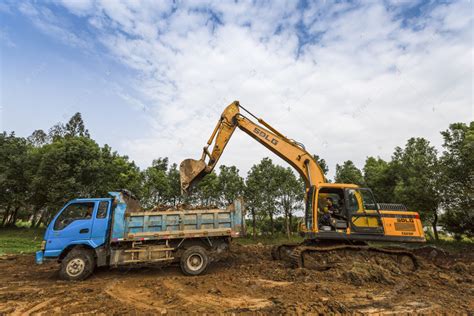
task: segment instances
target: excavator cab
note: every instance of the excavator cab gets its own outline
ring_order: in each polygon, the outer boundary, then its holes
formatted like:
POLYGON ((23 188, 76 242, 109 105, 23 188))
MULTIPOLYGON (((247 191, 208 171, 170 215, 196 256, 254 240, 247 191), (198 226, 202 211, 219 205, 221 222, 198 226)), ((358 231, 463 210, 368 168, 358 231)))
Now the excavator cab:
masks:
POLYGON ((305 223, 302 227, 302 232, 307 233, 311 236, 325 237, 338 239, 341 238, 347 239, 351 236, 364 235, 384 235, 383 223, 379 209, 371 190, 367 188, 359 188, 358 186, 350 184, 331 184, 327 183, 317 188, 313 186, 307 192, 305 219, 305 223), (324 223, 320 220, 329 213, 331 218, 330 224, 324 223), (330 207, 330 214, 328 208, 328 201, 329 197, 332 202, 333 206, 330 207))

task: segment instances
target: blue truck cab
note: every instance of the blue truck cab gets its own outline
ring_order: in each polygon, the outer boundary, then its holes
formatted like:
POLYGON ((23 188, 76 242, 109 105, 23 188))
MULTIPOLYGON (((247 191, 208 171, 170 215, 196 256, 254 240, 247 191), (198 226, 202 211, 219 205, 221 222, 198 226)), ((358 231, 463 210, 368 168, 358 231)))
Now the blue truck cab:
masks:
POLYGON ((97 199, 75 199, 70 201, 59 211, 49 225, 45 233, 44 239, 43 250, 36 252, 37 263, 41 263, 44 258, 57 258, 63 253, 66 248, 76 245, 81 245, 95 249, 103 245, 106 241, 108 226, 109 228, 110 211, 113 199, 109 198, 99 198, 97 199))
POLYGON ((228 248, 230 242, 233 237, 240 237, 244 232, 243 208, 241 200, 237 200, 225 210, 219 209, 189 210, 143 211, 138 202, 127 190, 119 192, 109 192, 110 198, 80 198, 69 201, 55 216, 47 228, 40 251, 36 251, 36 263, 41 264, 46 260, 55 260, 61 263, 59 277, 69 280, 80 280, 88 277, 97 266, 112 266, 142 264, 169 264, 180 261, 182 271, 189 275, 197 275, 205 271, 212 255, 228 248))

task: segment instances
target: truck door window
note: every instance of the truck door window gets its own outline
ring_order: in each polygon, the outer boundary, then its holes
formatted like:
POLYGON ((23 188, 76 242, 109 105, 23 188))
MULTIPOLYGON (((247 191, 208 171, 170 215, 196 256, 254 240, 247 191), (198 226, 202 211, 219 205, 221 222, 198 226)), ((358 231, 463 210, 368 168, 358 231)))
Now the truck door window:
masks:
POLYGON ((68 225, 76 220, 85 219, 91 219, 94 208, 95 202, 81 202, 79 203, 75 203, 71 204, 65 209, 63 211, 56 220, 54 226, 54 230, 61 230, 68 226, 68 225))
POLYGON ((99 204, 97 213, 96 218, 101 219, 106 218, 107 216, 108 204, 110 203, 107 201, 101 201, 99 204))

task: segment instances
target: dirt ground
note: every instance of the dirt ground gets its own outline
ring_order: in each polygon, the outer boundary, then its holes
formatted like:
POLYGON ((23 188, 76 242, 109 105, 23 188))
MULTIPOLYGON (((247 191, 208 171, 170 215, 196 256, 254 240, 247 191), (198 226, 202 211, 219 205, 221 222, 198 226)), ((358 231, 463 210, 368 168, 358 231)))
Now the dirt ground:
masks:
POLYGON ((230 251, 213 263, 205 275, 194 277, 183 276, 177 266, 161 268, 100 269, 90 278, 81 282, 70 282, 58 280, 56 263, 49 263, 39 266, 35 265, 33 255, 8 256, 0 259, 0 314, 100 313, 105 314, 180 314, 184 312, 201 313, 261 313, 265 314, 298 313, 363 313, 368 314, 413 313, 460 313, 469 314, 474 311, 474 262, 472 254, 455 257, 428 249, 419 252, 421 267, 415 272, 405 272, 391 257, 357 252, 347 256, 343 253, 330 253, 324 258, 332 262, 334 267, 326 271, 317 271, 311 268, 293 269, 285 261, 272 261, 269 247, 260 245, 242 246, 234 244, 230 251))

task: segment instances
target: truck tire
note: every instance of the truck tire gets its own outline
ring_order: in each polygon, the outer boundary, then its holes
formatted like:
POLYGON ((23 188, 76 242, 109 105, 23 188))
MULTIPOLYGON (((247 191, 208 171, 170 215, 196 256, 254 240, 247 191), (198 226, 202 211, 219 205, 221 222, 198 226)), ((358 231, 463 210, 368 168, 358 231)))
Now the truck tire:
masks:
POLYGON ((199 246, 193 246, 185 250, 180 259, 180 264, 182 272, 187 275, 193 275, 193 276, 201 274, 205 271, 209 263, 209 258, 206 251, 203 247, 199 246))
POLYGON ((72 249, 66 256, 62 261, 61 266, 59 273, 60 278, 64 280, 70 280, 74 281, 83 280, 92 274, 95 267, 95 260, 94 255, 91 250, 85 249, 72 249))

